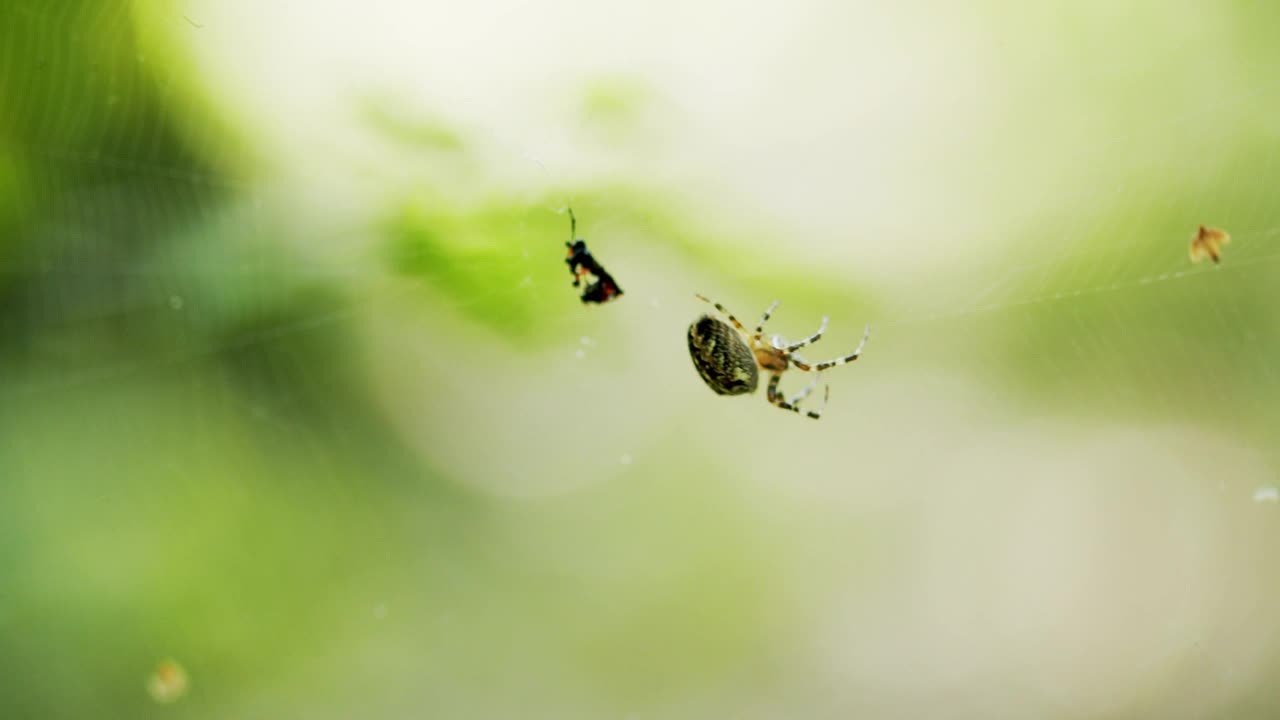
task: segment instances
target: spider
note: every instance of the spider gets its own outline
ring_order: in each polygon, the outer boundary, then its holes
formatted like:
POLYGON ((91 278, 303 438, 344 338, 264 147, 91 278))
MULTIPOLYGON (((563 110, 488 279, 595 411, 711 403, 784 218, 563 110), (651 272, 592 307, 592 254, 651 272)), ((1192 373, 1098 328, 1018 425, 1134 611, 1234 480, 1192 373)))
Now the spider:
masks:
POLYGON ((866 327, 862 340, 854 352, 841 358, 814 364, 806 361, 794 351, 818 341, 827 328, 828 318, 824 316, 817 332, 805 339, 787 344, 778 335, 764 336, 763 327, 780 303, 777 299, 768 307, 753 333, 749 334, 739 321, 720 304, 698 293, 697 298, 712 305, 727 318, 727 322, 709 314, 703 314, 688 329, 688 346, 695 367, 706 384, 716 393, 722 395, 750 394, 758 387, 760 369, 768 372, 767 398, 770 403, 780 408, 819 419, 829 397, 829 386, 824 385, 823 405, 816 410, 802 409, 798 404, 812 392, 823 370, 857 360, 869 336, 870 326, 866 327), (816 374, 808 386, 790 399, 784 398, 778 387, 783 373, 791 367, 816 374))
POLYGON ((571 208, 567 208, 571 223, 571 241, 565 243, 569 249, 566 259, 574 279, 572 283, 574 287, 581 287, 583 279, 587 278, 587 284, 580 294, 583 303, 593 302, 599 304, 615 299, 623 294, 611 275, 604 269, 587 248, 585 240, 576 238, 576 219, 571 208))

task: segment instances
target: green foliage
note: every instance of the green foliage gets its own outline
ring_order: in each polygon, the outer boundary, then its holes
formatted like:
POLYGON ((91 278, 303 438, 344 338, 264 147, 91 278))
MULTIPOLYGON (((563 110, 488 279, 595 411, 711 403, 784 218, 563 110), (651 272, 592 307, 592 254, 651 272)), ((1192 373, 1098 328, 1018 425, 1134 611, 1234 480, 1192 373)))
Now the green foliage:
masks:
POLYGON ((465 143, 459 132, 440 120, 419 118, 409 119, 391 110, 387 103, 370 100, 363 107, 362 118, 372 130, 399 146, 434 151, 457 152, 465 150, 465 143))
POLYGON ((532 289, 550 287, 553 283, 569 285, 569 275, 561 260, 564 239, 568 236, 567 216, 533 210, 529 206, 493 205, 462 213, 445 205, 433 207, 418 200, 403 207, 382 224, 383 233, 388 239, 386 253, 389 266, 400 275, 424 278, 455 301, 457 309, 502 334, 525 340, 536 335, 551 303, 577 303, 570 287, 559 293, 532 289))

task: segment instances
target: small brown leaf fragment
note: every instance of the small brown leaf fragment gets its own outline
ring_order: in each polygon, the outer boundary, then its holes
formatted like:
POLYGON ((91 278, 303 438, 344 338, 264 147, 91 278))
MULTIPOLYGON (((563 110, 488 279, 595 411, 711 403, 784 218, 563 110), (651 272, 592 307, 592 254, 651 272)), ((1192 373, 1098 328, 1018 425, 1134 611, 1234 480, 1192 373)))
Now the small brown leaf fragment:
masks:
POLYGON ((186 694, 189 684, 188 676, 183 667, 173 660, 168 659, 159 663, 147 680, 147 689, 153 700, 159 703, 171 703, 180 699, 186 694))
POLYGON ((1189 251, 1190 259, 1194 262, 1199 262, 1206 257, 1212 260, 1215 264, 1219 263, 1221 255, 1221 246, 1230 242, 1230 236, 1226 231, 1201 225, 1196 235, 1192 238, 1189 251))

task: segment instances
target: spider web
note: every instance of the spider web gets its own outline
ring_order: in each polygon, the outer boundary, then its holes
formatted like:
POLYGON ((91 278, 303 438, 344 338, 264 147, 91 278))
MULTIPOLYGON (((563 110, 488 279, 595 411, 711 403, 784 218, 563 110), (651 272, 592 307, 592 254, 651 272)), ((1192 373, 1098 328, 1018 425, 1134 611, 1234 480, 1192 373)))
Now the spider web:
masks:
MULTIPOLYGON (((735 298, 720 298, 750 326, 756 308, 739 307, 739 299, 770 300, 792 278, 760 277, 752 268, 767 252, 741 247, 745 261, 722 260, 652 231, 678 226, 624 195, 562 189, 571 186, 553 161, 511 153, 511 166, 537 166, 542 188, 513 193, 527 213, 504 216, 505 242, 453 262, 443 280, 389 272, 359 241, 368 229, 357 222, 311 236, 353 238, 335 255, 281 252, 277 245, 306 243, 309 233, 325 223, 298 219, 284 182, 236 172, 243 149, 214 132, 188 132, 178 120, 196 101, 174 89, 181 69, 155 67, 130 38, 130 11, 110 3, 12 4, 13 42, 3 43, 0 162, 27 169, 14 196, 19 209, 0 221, 17 229, 12 247, 3 247, 5 349, 0 473, 17 480, 2 493, 7 513, 1 535, 17 565, 17 599, 1 595, 0 623, 50 602, 54 618, 102 615, 68 601, 76 589, 41 572, 41 564, 84 579, 96 598, 134 597, 106 577, 114 570, 160 588, 145 595, 135 619, 140 641, 116 633, 88 654, 98 692, 139 685, 138 664, 175 651, 196 658, 216 656, 218 644, 173 630, 172 618, 227 623, 242 634, 227 653, 272 680, 317 693, 306 634, 325 621, 383 619, 417 603, 485 607, 488 585, 471 578, 473 592, 421 591, 396 595, 384 578, 422 558, 400 556, 409 538, 426 544, 428 558, 453 569, 470 561, 509 581, 529 558, 514 552, 506 575, 483 551, 453 557, 407 529, 439 522, 440 533, 461 532, 446 516, 409 517, 388 507, 456 502, 445 494, 424 498, 379 484, 410 486, 424 473, 413 450, 433 457, 449 478, 512 480, 490 457, 465 458, 383 439, 405 427, 390 428, 372 406, 395 404, 390 397, 350 397, 368 369, 343 350, 364 342, 411 357, 444 399, 415 427, 464 456, 501 454, 470 448, 470 439, 492 432, 530 475, 560 476, 579 466, 592 470, 555 493, 652 476, 655 458, 671 455, 736 479, 791 476, 794 459, 752 456, 748 465, 715 450, 701 460, 681 440, 705 432, 714 447, 800 447, 816 467, 844 469, 845 438, 874 431, 874 420, 860 420, 856 375, 882 387, 896 376, 946 370, 990 387, 1000 399, 975 399, 974 415, 1022 402, 1016 420, 1031 422, 1042 413, 1211 428, 1263 457, 1261 472, 1233 468, 1221 482, 1247 504, 1259 477, 1275 474, 1279 219, 1271 196, 1278 180, 1273 139, 1261 128, 1228 125, 1206 135, 1203 118, 1273 115, 1278 84, 1270 80, 1144 125, 1112 143, 1112 163, 1089 171, 1091 191, 1047 189, 1031 223, 971 253, 961 246, 949 268, 886 283, 879 305, 856 305, 835 269, 770 324, 788 337, 802 337, 819 313, 830 312, 833 329, 820 346, 803 352, 817 362, 855 344, 868 320, 874 326, 865 359, 841 373, 822 429, 770 423, 766 407, 717 416, 682 355, 685 317, 701 310, 690 297, 723 277, 735 298), (628 292, 606 308, 581 308, 561 259, 568 236, 564 205, 579 212, 579 232, 628 292), (78 542, 149 559, 155 538, 170 539, 215 568, 206 578, 175 561, 157 563, 184 591, 208 595, 207 604, 168 598, 162 582, 122 561, 97 573, 75 556, 103 560, 78 542), (279 632, 272 621, 303 602, 288 592, 258 594, 224 585, 247 567, 265 584, 277 568, 256 555, 296 564, 289 577, 339 608, 321 607, 279 632), (509 341, 495 321, 483 335, 457 329, 497 307, 533 306, 541 345, 509 341), (1229 230, 1233 238, 1219 267, 1187 261, 1187 242, 1201 223, 1229 230), (164 517, 246 530, 248 545, 211 559, 202 551, 228 539, 216 532, 165 524, 164 517), (548 410, 563 395, 578 398, 546 430, 520 420, 548 410), (154 461, 118 450, 118 444, 157 445, 154 461), (391 342, 367 328, 399 324, 404 337, 391 342), (637 389, 635 378, 653 376, 672 391, 637 389), (220 614, 219 602, 255 619, 237 624, 220 614), (262 529, 282 519, 299 541, 262 529), (278 655, 242 637, 273 637, 278 655), (161 529, 137 541, 131 522, 161 529), (103 493, 132 511, 102 509, 103 493), (117 521, 94 534, 98 514, 117 521), (448 443, 445 423, 468 442, 448 443), (39 73, 72 81, 42 84, 39 73)), ((54 690, 79 686, 86 678, 55 661, 39 662, 50 686, 27 685, 13 672, 3 694, 21 711, 49 715, 54 690)), ((479 635, 487 648, 517 632, 517 660, 537 658, 543 636, 502 624, 502 606, 479 635)), ((82 640, 72 630, 42 638, 58 657, 76 657, 82 640)), ((482 668, 489 653, 462 651, 470 633, 429 636, 482 668)), ((47 659, 26 639, 0 653, 0 660, 25 668, 30 658, 47 659)), ((244 683, 244 677, 214 665, 196 668, 195 683, 244 683)), ((895 431, 910 428, 883 390, 871 404, 895 431)), ((217 31, 176 8, 168 16, 175 32, 217 31)), ((908 453, 896 445, 867 455, 902 472, 908 453)), ((372 624, 355 624, 349 632, 371 643, 387 640, 372 624)), ((694 489, 689 512, 723 510, 694 489)), ((753 531, 725 531, 725 544, 758 538, 753 531)), ((1275 589, 1230 575, 1232 589, 1275 589)), ((1248 688, 1226 687, 1215 698, 1249 697, 1248 688)), ((674 535, 706 549, 700 531, 674 535)), ((1274 666, 1274 651, 1242 643, 1274 666)), ((1209 668, 1226 668, 1222 655, 1204 654, 1209 668)), ((1159 445, 1155 457, 1180 458, 1179 450, 1159 445)), ((1250 555, 1239 566, 1257 569, 1267 558, 1250 555)), ((411 385, 389 369, 387 386, 411 385)), ((1258 547, 1275 531, 1252 529, 1258 547)))

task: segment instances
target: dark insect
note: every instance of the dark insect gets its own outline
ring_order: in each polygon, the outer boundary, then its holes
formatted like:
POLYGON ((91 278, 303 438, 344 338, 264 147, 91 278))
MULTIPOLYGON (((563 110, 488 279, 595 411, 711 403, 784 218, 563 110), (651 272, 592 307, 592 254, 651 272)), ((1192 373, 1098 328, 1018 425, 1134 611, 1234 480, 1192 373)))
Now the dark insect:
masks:
POLYGON ((571 221, 571 241, 565 243, 569 249, 566 261, 574 278, 573 286, 582 288, 580 295, 583 303, 605 303, 620 296, 624 293, 609 273, 604 269, 587 248, 585 240, 576 238, 576 219, 570 207, 568 211, 571 221))
POLYGON ((817 410, 802 410, 798 404, 812 392, 823 370, 857 360, 869 336, 869 325, 857 349, 847 356, 811 365, 794 351, 820 339, 829 321, 825 316, 818 331, 806 339, 788 344, 776 335, 764 337, 763 327, 780 302, 776 300, 766 311, 753 333, 749 334, 739 321, 721 305, 701 295, 696 295, 700 299, 711 304, 727 318, 728 322, 708 314, 701 315, 688 329, 689 350, 695 367, 705 383, 716 393, 722 395, 750 394, 757 389, 760 369, 770 374, 767 390, 767 401, 780 408, 804 414, 813 419, 819 419, 829 396, 829 386, 825 386, 823 405, 817 410), (792 367, 815 374, 812 382, 798 394, 787 400, 779 389, 781 374, 792 367))

